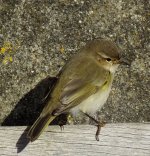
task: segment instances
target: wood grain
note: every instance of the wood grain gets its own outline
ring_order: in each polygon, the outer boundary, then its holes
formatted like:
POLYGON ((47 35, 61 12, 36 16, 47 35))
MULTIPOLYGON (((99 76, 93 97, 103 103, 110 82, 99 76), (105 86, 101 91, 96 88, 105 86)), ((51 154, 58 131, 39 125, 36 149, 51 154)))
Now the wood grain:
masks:
POLYGON ((34 142, 29 142, 26 138, 26 130, 24 133, 25 127, 6 127, 0 126, 0 156, 52 156, 50 155, 57 156, 87 156, 115 156, 113 155, 120 156, 150 156, 150 123, 125 123, 123 124, 107 124, 101 131, 100 137, 100 141, 96 141, 95 138, 96 127, 91 125, 67 125, 63 131, 60 130, 59 126, 49 126, 47 130, 39 138, 39 139, 34 142))

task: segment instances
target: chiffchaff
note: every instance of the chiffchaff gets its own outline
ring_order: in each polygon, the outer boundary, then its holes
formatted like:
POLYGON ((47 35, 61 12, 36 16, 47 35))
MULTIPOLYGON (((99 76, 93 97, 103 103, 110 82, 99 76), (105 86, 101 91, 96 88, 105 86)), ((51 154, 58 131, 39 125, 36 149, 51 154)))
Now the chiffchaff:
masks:
POLYGON ((115 72, 120 63, 125 63, 120 59, 119 49, 113 42, 108 40, 102 39, 97 39, 90 42, 84 47, 74 56, 70 60, 65 66, 62 70, 58 80, 51 94, 51 98, 47 103, 42 112, 38 118, 28 132, 27 137, 32 141, 36 140, 40 135, 45 128, 59 115, 66 112, 70 112, 73 114, 77 114, 78 112, 82 112, 89 116, 89 114, 93 114, 103 106, 107 99, 110 91, 115 72))

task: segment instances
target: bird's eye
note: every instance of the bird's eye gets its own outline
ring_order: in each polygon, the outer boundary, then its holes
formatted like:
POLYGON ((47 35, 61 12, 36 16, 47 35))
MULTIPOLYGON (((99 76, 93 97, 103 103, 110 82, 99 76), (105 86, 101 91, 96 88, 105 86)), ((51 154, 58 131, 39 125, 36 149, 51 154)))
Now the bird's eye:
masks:
POLYGON ((109 58, 107 58, 106 61, 108 61, 108 62, 112 60, 109 58))

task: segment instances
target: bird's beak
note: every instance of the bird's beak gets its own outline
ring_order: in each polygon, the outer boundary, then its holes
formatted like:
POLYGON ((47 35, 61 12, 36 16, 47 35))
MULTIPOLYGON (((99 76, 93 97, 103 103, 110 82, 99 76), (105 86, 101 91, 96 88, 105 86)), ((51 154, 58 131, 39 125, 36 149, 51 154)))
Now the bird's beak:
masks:
POLYGON ((129 61, 124 59, 120 59, 119 62, 119 64, 126 65, 130 66, 128 65, 130 65, 129 61))

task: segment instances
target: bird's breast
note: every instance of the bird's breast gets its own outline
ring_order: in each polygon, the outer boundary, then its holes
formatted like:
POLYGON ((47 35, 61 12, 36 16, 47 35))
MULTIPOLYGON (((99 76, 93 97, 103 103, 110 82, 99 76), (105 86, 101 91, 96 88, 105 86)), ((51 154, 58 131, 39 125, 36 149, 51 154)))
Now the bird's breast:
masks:
POLYGON ((106 86, 104 86, 98 91, 94 94, 93 94, 83 101, 78 105, 75 107, 71 109, 71 113, 76 116, 78 113, 79 112, 81 111, 86 113, 93 114, 103 106, 107 99, 109 95, 111 87, 111 84, 110 84, 106 86))

